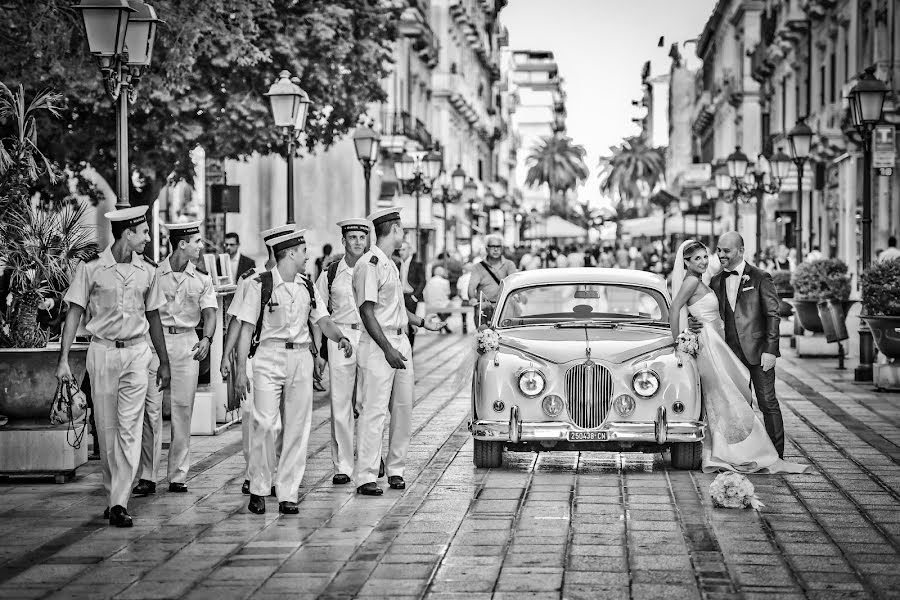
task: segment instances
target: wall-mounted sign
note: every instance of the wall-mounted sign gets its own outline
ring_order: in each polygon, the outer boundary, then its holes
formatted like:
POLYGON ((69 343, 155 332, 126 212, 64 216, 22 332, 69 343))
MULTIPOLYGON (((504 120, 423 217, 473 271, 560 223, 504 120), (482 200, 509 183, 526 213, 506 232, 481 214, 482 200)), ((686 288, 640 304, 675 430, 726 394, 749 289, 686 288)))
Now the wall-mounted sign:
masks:
POLYGON ((877 125, 873 133, 872 156, 872 166, 877 169, 888 168, 894 168, 896 161, 896 150, 895 129, 893 125, 877 125))

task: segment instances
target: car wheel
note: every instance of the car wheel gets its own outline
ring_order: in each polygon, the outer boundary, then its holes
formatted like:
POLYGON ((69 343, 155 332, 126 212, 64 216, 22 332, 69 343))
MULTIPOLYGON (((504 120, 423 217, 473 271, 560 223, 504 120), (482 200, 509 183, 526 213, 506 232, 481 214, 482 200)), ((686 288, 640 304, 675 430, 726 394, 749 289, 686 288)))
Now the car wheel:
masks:
POLYGON ((474 465, 478 468, 493 468, 500 467, 502 463, 503 447, 502 442, 494 442, 474 439, 474 452, 473 459, 474 465))
POLYGON ((700 469, 702 460, 702 442, 694 442, 690 443, 675 443, 671 445, 671 463, 673 468, 683 470, 696 470, 700 469))

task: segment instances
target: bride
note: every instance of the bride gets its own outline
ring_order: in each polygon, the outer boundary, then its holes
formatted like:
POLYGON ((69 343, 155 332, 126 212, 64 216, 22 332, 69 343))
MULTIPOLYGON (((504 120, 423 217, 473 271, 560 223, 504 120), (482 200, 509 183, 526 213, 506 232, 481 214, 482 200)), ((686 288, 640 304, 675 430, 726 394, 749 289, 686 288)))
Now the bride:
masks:
POLYGON ((701 323, 702 327, 698 335, 700 348, 696 358, 700 376, 704 409, 706 414, 707 434, 703 441, 702 466, 704 472, 727 470, 743 473, 801 473, 807 471, 807 466, 781 460, 762 423, 753 410, 752 404, 749 373, 727 344, 717 296, 709 286, 709 255, 706 247, 698 241, 688 239, 680 247, 676 256, 672 274, 673 301, 670 313, 670 322, 674 339, 688 326, 688 313, 701 323))

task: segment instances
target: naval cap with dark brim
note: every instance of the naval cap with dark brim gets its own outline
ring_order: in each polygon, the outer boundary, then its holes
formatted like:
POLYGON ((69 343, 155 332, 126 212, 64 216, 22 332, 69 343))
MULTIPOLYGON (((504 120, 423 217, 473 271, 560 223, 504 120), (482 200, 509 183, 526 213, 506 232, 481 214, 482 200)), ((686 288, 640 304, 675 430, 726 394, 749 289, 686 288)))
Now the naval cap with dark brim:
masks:
POLYGON ((390 221, 401 220, 400 213, 401 208, 397 207, 389 207, 387 208, 380 209, 370 214, 366 219, 370 221, 376 226, 390 221))
POLYGON ((103 215, 109 220, 114 231, 121 231, 141 224, 146 223, 146 213, 149 207, 145 205, 141 206, 130 207, 109 212, 103 215))
POLYGON ((306 244, 304 236, 306 229, 294 231, 295 232, 272 238, 266 241, 267 245, 269 245, 274 253, 297 246, 306 244))
POLYGON ((295 229, 295 225, 291 224, 287 224, 279 226, 273 228, 261 231, 260 234, 264 242, 267 242, 271 239, 293 232, 295 229))
POLYGON ((337 224, 341 229, 343 234, 354 232, 360 232, 368 235, 370 232, 370 226, 369 221, 363 218, 350 218, 352 219, 347 219, 337 222, 337 224))
POLYGON ((164 225, 168 230, 170 238, 179 238, 188 237, 200 233, 200 229, 201 221, 194 221, 189 223, 169 224, 164 225))

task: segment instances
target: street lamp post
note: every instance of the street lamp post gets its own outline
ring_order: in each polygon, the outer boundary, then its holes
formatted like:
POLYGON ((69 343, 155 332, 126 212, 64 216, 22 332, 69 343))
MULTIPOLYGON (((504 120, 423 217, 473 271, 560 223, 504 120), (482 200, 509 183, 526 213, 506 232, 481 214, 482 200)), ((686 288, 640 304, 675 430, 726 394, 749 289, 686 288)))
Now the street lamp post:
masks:
POLYGON ((737 147, 735 152, 727 158, 728 173, 732 180, 732 185, 735 192, 736 214, 738 197, 755 198, 756 202, 756 225, 755 236, 756 248, 755 261, 758 266, 762 257, 761 238, 763 211, 763 199, 765 194, 775 194, 780 190, 782 180, 787 174, 790 164, 790 158, 779 149, 771 159, 767 159, 764 155, 760 154, 756 165, 751 170, 746 156, 737 147))
POLYGON ((439 189, 441 194, 441 200, 443 212, 443 250, 445 267, 449 256, 448 245, 448 219, 447 204, 456 202, 461 197, 466 178, 465 173, 459 164, 456 168, 450 175, 444 170, 436 181, 435 189, 439 189))
MULTIPOLYGON (((872 134, 876 125, 882 118, 883 104, 888 88, 874 76, 874 68, 870 67, 861 74, 858 81, 849 94, 850 111, 853 124, 862 137, 864 156, 863 205, 861 222, 862 232, 862 262, 861 266, 863 271, 871 267, 871 225, 872 201, 871 190, 872 168, 872 134)), ((859 364, 855 371, 855 380, 859 382, 872 380, 873 376, 874 349, 871 329, 861 320, 859 328, 860 342, 860 353, 859 364)))
POLYGON ((710 228, 709 246, 711 249, 714 243, 715 235, 716 203, 720 195, 720 191, 717 185, 707 185, 704 190, 707 198, 710 204, 709 208, 710 228))
POLYGON ((801 118, 788 134, 790 152, 792 160, 796 166, 798 175, 798 196, 797 221, 794 228, 796 240, 797 262, 802 262, 804 246, 802 237, 803 227, 803 180, 805 163, 809 156, 813 134, 812 129, 805 123, 805 118, 801 118))
POLYGON ((700 235, 699 230, 699 209, 702 204, 702 196, 703 192, 699 190, 694 190, 691 195, 691 207, 694 211, 695 230, 694 237, 699 240, 700 235))
POLYGON ((463 199, 468 203, 470 219, 470 261, 474 255, 474 240, 476 231, 475 220, 475 208, 477 196, 477 186, 473 180, 470 177, 463 187, 463 199))
POLYGON ((419 151, 421 152, 405 153, 394 163, 395 173, 398 179, 405 183, 414 196, 416 204, 416 248, 420 261, 425 261, 425 249, 422 243, 421 226, 421 207, 420 198, 421 194, 431 191, 433 182, 440 172, 442 165, 442 157, 439 153, 419 151))
POLYGON ((296 145, 305 126, 310 100, 305 91, 298 84, 300 79, 291 77, 289 71, 282 70, 277 81, 272 84, 265 96, 269 97, 273 117, 276 127, 280 129, 286 146, 287 178, 287 224, 294 224, 294 156, 296 145))
POLYGON ((152 6, 139 0, 83 0, 75 8, 81 11, 90 52, 97 58, 107 95, 116 103, 117 173, 117 209, 129 207, 128 106, 135 103, 137 96, 136 88, 140 79, 150 66, 157 26, 160 22, 152 6))
POLYGON ((357 158, 363 167, 365 183, 365 199, 364 206, 366 215, 370 214, 370 180, 372 167, 377 163, 379 155, 380 141, 380 136, 374 131, 368 127, 360 127, 355 132, 353 138, 357 158))

